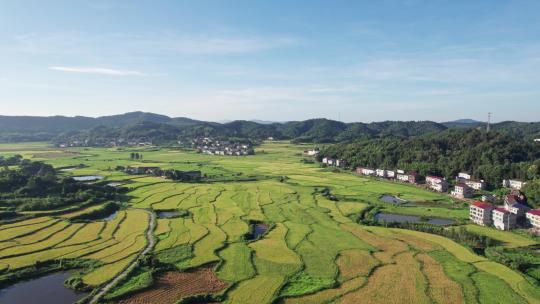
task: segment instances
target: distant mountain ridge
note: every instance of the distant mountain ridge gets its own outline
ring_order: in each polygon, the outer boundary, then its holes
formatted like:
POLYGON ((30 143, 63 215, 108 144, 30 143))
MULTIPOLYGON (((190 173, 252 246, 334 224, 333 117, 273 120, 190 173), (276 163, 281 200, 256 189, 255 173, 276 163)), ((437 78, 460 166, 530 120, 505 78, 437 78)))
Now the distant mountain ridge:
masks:
MULTIPOLYGON (((327 143, 349 141, 357 139, 386 136, 411 137, 440 132, 452 128, 471 128, 484 127, 485 123, 469 119, 462 119, 451 122, 439 123, 431 121, 389 121, 366 123, 357 122, 347 123, 321 118, 310 119, 303 121, 278 122, 262 121, 250 121, 240 120, 223 123, 196 120, 184 117, 175 117, 145 112, 130 112, 124 114, 105 116, 95 118, 80 116, 71 117, 61 116, 40 117, 28 116, 0 116, 0 141, 18 141, 64 139, 73 137, 100 138, 147 138, 151 140, 167 141, 200 136, 248 138, 257 139, 264 139, 271 137, 278 139, 290 139, 300 142, 314 142, 327 143)), ((492 130, 506 132, 514 136, 529 137, 540 137, 540 123, 502 122, 492 125, 492 130)))

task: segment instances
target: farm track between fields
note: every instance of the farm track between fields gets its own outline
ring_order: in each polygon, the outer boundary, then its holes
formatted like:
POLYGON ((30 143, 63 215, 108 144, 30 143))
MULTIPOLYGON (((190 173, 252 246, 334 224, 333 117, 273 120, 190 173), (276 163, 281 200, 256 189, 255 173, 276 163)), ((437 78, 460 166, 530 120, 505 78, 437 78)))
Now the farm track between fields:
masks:
POLYGON ((98 292, 93 296, 89 302, 90 304, 97 303, 101 298, 121 281, 126 278, 129 274, 138 264, 141 258, 148 253, 154 248, 155 244, 155 239, 153 235, 154 230, 156 225, 156 217, 154 213, 150 211, 144 210, 149 216, 149 224, 146 233, 147 242, 147 246, 139 253, 133 262, 124 270, 110 281, 100 288, 98 292))

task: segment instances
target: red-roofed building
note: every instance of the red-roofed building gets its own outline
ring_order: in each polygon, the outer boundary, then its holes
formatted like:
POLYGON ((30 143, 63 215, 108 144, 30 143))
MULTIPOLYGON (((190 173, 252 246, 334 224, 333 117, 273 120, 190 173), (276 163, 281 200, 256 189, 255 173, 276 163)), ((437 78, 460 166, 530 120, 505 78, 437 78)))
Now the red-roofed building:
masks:
POLYGON ((528 222, 535 228, 540 229, 540 209, 533 209, 528 211, 527 210, 526 217, 528 222))
POLYGON ((508 210, 504 208, 500 207, 495 209, 492 212, 492 218, 493 224, 497 229, 504 230, 509 230, 514 228, 516 224, 516 215, 512 213, 508 210))
POLYGON ((470 205, 470 220, 475 223, 479 225, 486 226, 490 225, 492 222, 492 212, 494 208, 491 204, 479 201, 477 201, 470 205))

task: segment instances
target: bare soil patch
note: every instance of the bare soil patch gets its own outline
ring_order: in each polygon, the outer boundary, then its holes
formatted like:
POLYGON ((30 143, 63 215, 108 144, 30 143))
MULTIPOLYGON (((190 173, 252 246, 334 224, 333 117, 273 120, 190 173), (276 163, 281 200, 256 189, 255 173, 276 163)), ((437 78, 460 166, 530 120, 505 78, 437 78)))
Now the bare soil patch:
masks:
POLYGON ((204 267, 188 272, 167 272, 162 274, 157 278, 155 283, 150 289, 136 293, 120 301, 121 304, 173 304, 185 297, 206 294, 212 294, 220 292, 226 288, 227 284, 219 279, 216 275, 212 267, 204 267))

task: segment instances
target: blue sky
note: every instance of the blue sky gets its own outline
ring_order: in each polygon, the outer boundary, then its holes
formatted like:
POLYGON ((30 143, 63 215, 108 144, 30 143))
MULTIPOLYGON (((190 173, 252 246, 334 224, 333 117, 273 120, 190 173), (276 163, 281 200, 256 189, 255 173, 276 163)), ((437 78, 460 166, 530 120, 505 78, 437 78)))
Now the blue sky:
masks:
POLYGON ((491 111, 495 120, 539 121, 540 114, 540 1, 439 1, 435 0, 369 1, 234 1, 103 1, 15 1, 0 1, 0 115, 72 115, 101 116, 139 110, 209 120, 256 119, 283 121, 322 117, 346 121, 425 120, 445 121, 460 118, 484 119, 491 111))

